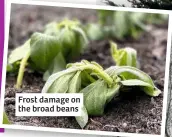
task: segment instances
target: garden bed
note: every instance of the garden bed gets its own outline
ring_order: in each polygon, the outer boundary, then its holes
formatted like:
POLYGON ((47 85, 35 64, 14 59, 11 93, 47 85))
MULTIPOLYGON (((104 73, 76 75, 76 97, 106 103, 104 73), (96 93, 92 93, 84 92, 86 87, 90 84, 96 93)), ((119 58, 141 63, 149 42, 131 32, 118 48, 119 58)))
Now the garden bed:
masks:
MULTIPOLYGON (((119 40, 113 40, 118 44, 119 48, 124 47, 132 47, 137 50, 139 59, 140 69, 149 74, 154 81, 156 86, 163 92, 157 97, 150 97, 136 89, 112 101, 106 108, 103 116, 95 117, 90 117, 89 121, 84 130, 97 130, 101 131, 124 132, 137 133, 160 134, 161 128, 162 116, 163 94, 164 82, 167 39, 167 22, 165 25, 149 26, 151 32, 146 32, 137 40, 131 39, 119 40)), ((10 50, 16 46, 22 44, 34 31, 42 31, 44 25, 50 21, 57 20, 55 21, 61 20, 65 16, 70 18, 77 17, 84 23, 90 21, 94 22, 96 19, 95 10, 77 9, 51 8, 51 7, 21 6, 13 5, 11 17, 9 45, 10 50)), ((30 93, 40 93, 45 82, 43 82, 41 74, 35 73, 30 73, 28 70, 25 75, 22 90, 16 90, 14 87, 16 81, 16 77, 14 76, 7 75, 6 81, 5 102, 5 110, 9 116, 9 120, 13 122, 13 124, 30 126, 45 127, 80 129, 74 117, 15 117, 15 92, 30 93)), ((108 40, 102 40, 98 41, 91 41, 87 49, 75 60, 73 62, 85 59, 91 61, 95 61, 102 65, 105 69, 115 64, 110 54, 110 46, 108 40)))

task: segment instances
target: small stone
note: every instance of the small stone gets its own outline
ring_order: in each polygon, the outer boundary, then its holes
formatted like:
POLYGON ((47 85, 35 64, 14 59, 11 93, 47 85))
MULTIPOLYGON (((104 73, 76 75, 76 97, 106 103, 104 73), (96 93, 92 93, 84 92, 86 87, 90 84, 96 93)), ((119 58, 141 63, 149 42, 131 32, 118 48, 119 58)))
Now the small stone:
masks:
POLYGON ((127 123, 123 123, 122 127, 123 126, 125 129, 127 127, 127 123))

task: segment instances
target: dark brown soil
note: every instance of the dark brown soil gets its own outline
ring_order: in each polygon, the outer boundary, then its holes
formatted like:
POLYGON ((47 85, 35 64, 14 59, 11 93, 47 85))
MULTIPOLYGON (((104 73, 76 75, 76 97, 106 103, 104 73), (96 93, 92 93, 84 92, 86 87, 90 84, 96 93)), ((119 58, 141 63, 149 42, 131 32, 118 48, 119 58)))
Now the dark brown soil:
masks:
MULTIPOLYGON (((156 86, 162 90, 162 94, 159 96, 154 98, 146 95, 137 91, 134 91, 128 94, 125 94, 123 97, 113 101, 107 105, 105 112, 103 116, 95 117, 90 117, 87 126, 83 129, 88 130, 93 130, 117 132, 143 133, 152 134, 160 134, 162 117, 163 93, 164 84, 165 64, 166 53, 167 37, 167 25, 160 26, 150 26, 150 32, 144 33, 139 40, 135 40, 129 39, 122 41, 115 41, 119 46, 120 48, 128 46, 135 48, 138 52, 139 61, 140 65, 140 69, 147 73, 151 76, 154 81, 156 86)), ((95 21, 96 19, 95 14, 97 13, 93 10, 74 9, 30 6, 24 6, 12 5, 11 26, 9 44, 11 50, 17 45, 22 44, 30 35, 33 31, 42 30, 43 26, 48 22, 54 20, 58 21, 59 20, 66 16, 72 18, 78 18, 82 20, 82 22, 95 21)), ((24 82, 23 87, 21 91, 16 90, 14 86, 16 78, 13 76, 7 76, 6 84, 5 99, 5 109, 9 117, 13 124, 33 126, 46 127, 62 128, 81 129, 77 123, 73 117, 15 117, 15 92, 29 93, 33 92, 36 93, 40 93, 44 83, 40 74, 35 73, 31 73, 26 72, 24 78, 24 82)), ((109 49, 109 45, 107 40, 103 40, 97 41, 90 42, 88 49, 76 60, 86 59, 91 61, 95 61, 101 64, 104 68, 108 68, 110 66, 115 65, 110 55, 109 49)))

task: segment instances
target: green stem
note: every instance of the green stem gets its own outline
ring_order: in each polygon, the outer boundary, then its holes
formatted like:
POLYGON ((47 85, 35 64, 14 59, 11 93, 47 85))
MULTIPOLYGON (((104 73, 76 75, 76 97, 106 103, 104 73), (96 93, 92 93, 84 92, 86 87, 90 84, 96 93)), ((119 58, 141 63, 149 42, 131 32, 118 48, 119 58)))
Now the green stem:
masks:
POLYGON ((29 51, 23 59, 22 59, 19 70, 17 78, 16 88, 19 89, 21 88, 24 74, 25 68, 28 60, 30 56, 30 52, 29 51))
POLYGON ((109 84, 107 85, 112 85, 113 84, 113 80, 108 74, 98 67, 94 65, 90 64, 82 66, 79 66, 79 68, 81 71, 87 69, 89 69, 95 72, 96 73, 103 79, 109 84))

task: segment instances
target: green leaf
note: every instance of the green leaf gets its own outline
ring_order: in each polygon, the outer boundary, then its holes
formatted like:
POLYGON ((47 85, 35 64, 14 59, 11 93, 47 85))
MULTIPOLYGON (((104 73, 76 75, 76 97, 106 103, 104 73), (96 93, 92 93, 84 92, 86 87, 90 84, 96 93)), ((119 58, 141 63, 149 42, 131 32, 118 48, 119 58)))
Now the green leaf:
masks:
POLYGON ((148 83, 152 85, 154 85, 153 81, 152 81, 151 77, 144 72, 134 67, 128 66, 113 66, 111 67, 106 70, 105 71, 111 76, 117 75, 121 77, 123 79, 121 80, 125 80, 136 79, 141 80, 148 83))
POLYGON ((80 91, 84 94, 84 104, 86 108, 89 115, 102 115, 104 112, 105 105, 111 101, 113 97, 117 95, 119 93, 119 89, 120 85, 115 85, 109 88, 105 81, 99 80, 97 80, 97 81, 89 85, 80 91))
POLYGON ((78 34, 80 35, 83 40, 83 46, 87 46, 85 45, 88 44, 88 39, 83 29, 82 29, 78 26, 73 26, 72 29, 73 30, 78 34))
POLYGON ((132 80, 127 80, 121 81, 119 82, 123 84, 121 85, 128 86, 141 86, 148 87, 152 87, 152 85, 150 85, 150 84, 140 80, 134 79, 130 79, 132 80))
POLYGON ((69 84, 68 94, 69 93, 78 93, 80 91, 81 87, 81 71, 77 71, 77 72, 72 79, 69 84))
POLYGON ((58 24, 56 22, 52 22, 46 25, 44 30, 44 34, 46 34, 54 36, 58 36, 60 29, 58 28, 58 24))
POLYGON ((67 28, 63 28, 61 31, 61 33, 58 37, 62 45, 62 49, 64 57, 67 59, 71 58, 69 57, 69 53, 70 54, 72 49, 75 45, 76 41, 75 33, 68 28, 66 27, 67 28))
POLYGON ((139 83, 140 85, 146 94, 152 96, 158 96, 161 92, 154 84, 150 76, 145 73, 142 71, 134 67, 127 66, 123 66, 119 67, 120 66, 113 66, 115 67, 111 67, 106 70, 107 73, 112 77, 117 75, 118 76, 122 79, 122 84, 126 85, 124 86, 130 86, 128 85, 135 86, 139 86, 139 83))
POLYGON ((30 47, 31 45, 31 54, 30 56, 32 64, 37 69, 42 71, 46 71, 49 67, 52 61, 57 55, 61 50, 61 46, 57 37, 44 34, 38 33, 34 33, 31 38, 30 47))
POLYGON ((3 124, 11 124, 10 121, 9 121, 7 116, 5 112, 3 114, 3 124))
POLYGON ((106 86, 108 85, 105 85, 104 81, 101 81, 99 80, 91 84, 82 90, 81 89, 81 93, 83 93, 84 97, 84 104, 86 108, 89 115, 102 115, 104 111, 104 107, 106 102, 106 86))
POLYGON ((102 31, 102 26, 101 26, 98 24, 88 24, 86 27, 86 31, 87 35, 90 40, 99 40, 103 38, 104 38, 103 29, 102 31))
POLYGON ((115 12, 113 16, 114 16, 113 19, 114 17, 113 21, 116 31, 116 37, 120 39, 121 39, 125 36, 128 31, 128 26, 129 28, 128 24, 129 22, 127 20, 128 16, 127 18, 128 14, 128 12, 115 12))
POLYGON ((135 49, 127 47, 122 49, 117 50, 119 49, 117 49, 117 44, 111 41, 110 43, 111 47, 111 54, 113 58, 116 63, 117 66, 129 66, 136 67, 137 65, 137 53, 135 49))
MULTIPOLYGON (((49 77, 44 86, 42 90, 42 93, 47 93, 51 92, 49 91, 52 85, 54 84, 56 86, 54 83, 54 81, 55 83, 57 79, 58 80, 62 77, 66 75, 67 75, 66 78, 72 78, 70 76, 74 74, 79 70, 75 68, 70 68, 65 70, 64 70, 53 74, 49 77)), ((67 83, 67 79, 63 79, 66 81, 67 83)), ((58 86, 60 85, 56 85, 58 86)), ((56 90, 55 88, 54 90, 56 90)))
POLYGON ((67 92, 69 89, 69 85, 70 81, 73 77, 75 74, 76 73, 68 73, 70 74, 66 74, 61 77, 60 77, 54 81, 52 85, 50 87, 47 93, 67 93, 67 92))
POLYGON ((84 128, 88 122, 88 114, 86 109, 84 105, 82 108, 81 116, 74 117, 76 118, 76 120, 82 129, 83 128, 84 128))
POLYGON ((70 60, 76 58, 81 53, 88 43, 88 41, 85 33, 81 27, 79 22, 75 20, 63 20, 62 22, 58 23, 53 22, 49 24, 45 27, 45 29, 44 33, 47 34, 52 35, 58 37, 60 44, 61 42, 62 47, 62 51, 65 58, 67 62, 70 62, 70 60))
POLYGON ((154 97, 159 95, 161 92, 160 90, 152 85, 151 85, 148 83, 144 82, 140 80, 134 79, 130 80, 127 80, 121 81, 122 85, 127 86, 138 86, 142 87, 143 91, 148 95, 150 96, 154 96, 154 97))
POLYGON ((121 85, 119 85, 118 83, 109 88, 107 88, 106 99, 107 97, 106 101, 106 105, 108 103, 114 98, 119 95, 120 91, 120 89, 121 85))
POLYGON ((45 82, 49 77, 50 76, 55 73, 60 71, 64 70, 66 66, 66 62, 61 52, 59 52, 55 58, 54 58, 47 71, 45 72, 43 78, 45 82))
POLYGON ((25 44, 19 47, 12 51, 10 55, 9 54, 8 63, 11 64, 12 64, 16 62, 16 61, 20 61, 29 51, 30 53, 30 39, 26 41, 25 44))
POLYGON ((76 32, 75 33, 75 42, 72 46, 72 48, 69 54, 68 55, 68 60, 74 59, 80 55, 84 50, 86 47, 88 43, 88 40, 85 33, 82 29, 78 27, 74 27, 73 29, 72 27, 72 31, 76 32))

